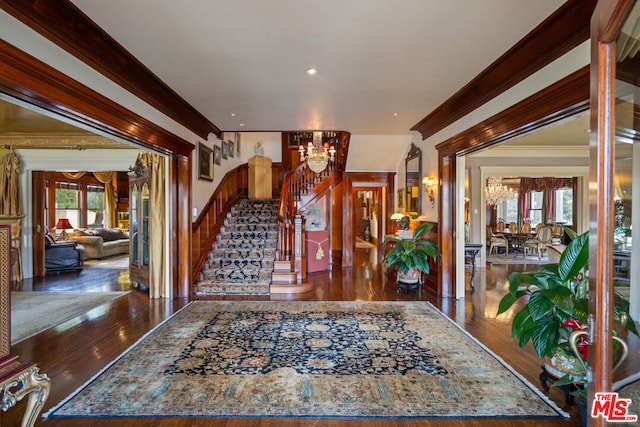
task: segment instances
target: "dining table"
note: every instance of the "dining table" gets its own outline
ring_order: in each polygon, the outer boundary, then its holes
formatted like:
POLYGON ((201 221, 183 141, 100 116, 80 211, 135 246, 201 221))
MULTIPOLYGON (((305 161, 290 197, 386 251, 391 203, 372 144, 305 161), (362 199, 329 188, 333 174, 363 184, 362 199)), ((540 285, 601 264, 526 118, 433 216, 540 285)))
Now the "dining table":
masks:
POLYGON ((529 239, 537 237, 535 231, 527 232, 513 232, 506 230, 500 233, 509 241, 510 250, 511 249, 519 251, 522 250, 523 256, 525 255, 524 246, 524 242, 529 239))

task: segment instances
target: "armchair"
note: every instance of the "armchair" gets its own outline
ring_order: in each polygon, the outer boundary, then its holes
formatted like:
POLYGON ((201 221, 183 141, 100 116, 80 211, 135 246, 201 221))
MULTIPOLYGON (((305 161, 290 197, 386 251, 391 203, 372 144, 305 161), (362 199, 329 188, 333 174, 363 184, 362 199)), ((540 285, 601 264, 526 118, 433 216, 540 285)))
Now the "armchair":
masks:
POLYGON ((55 242, 49 233, 45 237, 45 269, 46 273, 55 272, 75 270, 81 270, 83 267, 84 253, 84 248, 75 241, 69 241, 55 242))
POLYGON ((503 247, 508 256, 509 243, 506 237, 502 234, 497 234, 493 232, 490 225, 487 225, 486 230, 487 228, 487 244, 489 247, 489 255, 493 253, 493 249, 503 247))

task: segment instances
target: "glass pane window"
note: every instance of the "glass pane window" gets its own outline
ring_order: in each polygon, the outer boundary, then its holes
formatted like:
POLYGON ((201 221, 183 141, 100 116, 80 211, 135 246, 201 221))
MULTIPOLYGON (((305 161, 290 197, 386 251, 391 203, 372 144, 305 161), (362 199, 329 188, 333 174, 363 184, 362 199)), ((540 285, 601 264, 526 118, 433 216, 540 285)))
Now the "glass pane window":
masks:
POLYGON ((533 228, 538 224, 543 222, 542 215, 543 196, 543 192, 537 192, 533 191, 528 193, 529 197, 530 206, 529 211, 529 220, 533 228))
POLYGON ((60 218, 67 218, 73 227, 78 227, 80 223, 80 207, 79 203, 80 197, 77 184, 71 183, 60 182, 56 184, 55 195, 55 209, 56 213, 54 227, 60 218))
POLYGON ((505 213, 504 217, 507 224, 513 222, 518 223, 518 197, 508 199, 504 202, 505 208, 505 213))
POLYGON ((104 227, 104 186, 88 185, 87 188, 87 224, 89 228, 100 228, 104 227))
POLYGON ((556 222, 567 225, 573 225, 573 190, 570 188, 562 188, 555 191, 554 198, 554 217, 556 222))

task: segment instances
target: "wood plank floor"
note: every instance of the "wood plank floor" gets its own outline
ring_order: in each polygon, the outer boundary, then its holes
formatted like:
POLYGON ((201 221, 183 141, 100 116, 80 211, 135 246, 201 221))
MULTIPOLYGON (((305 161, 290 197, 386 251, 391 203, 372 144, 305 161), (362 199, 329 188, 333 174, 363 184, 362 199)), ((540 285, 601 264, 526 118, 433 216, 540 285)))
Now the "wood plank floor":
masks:
MULTIPOLYGON (((510 317, 495 317, 499 300, 506 291, 506 278, 511 271, 522 270, 523 265, 500 265, 479 269, 476 275, 476 289, 473 293, 467 284, 467 295, 465 299, 440 299, 426 289, 411 293, 397 293, 391 273, 377 263, 376 249, 358 248, 352 268, 335 268, 329 272, 314 273, 308 277, 315 284, 315 291, 303 298, 310 300, 348 300, 371 301, 420 300, 431 302, 501 357, 534 384, 539 385, 540 362, 531 347, 520 348, 510 339, 510 317)), ((168 301, 149 300, 146 294, 136 290, 130 294, 104 306, 105 310, 99 315, 81 316, 66 324, 68 328, 53 328, 12 346, 12 354, 19 355, 22 361, 33 361, 52 379, 51 393, 45 406, 45 411, 60 401, 84 383, 152 328, 185 304, 183 300, 168 301)), ((571 420, 495 420, 393 420, 257 419, 39 419, 37 426, 58 427, 101 426, 112 427, 139 426, 183 427, 220 426, 228 427, 313 426, 323 427, 344 426, 365 427, 414 426, 581 426, 578 408, 565 406, 562 392, 553 388, 548 396, 573 415, 571 420)), ((87 266, 82 272, 62 274, 41 279, 26 280, 19 288, 24 291, 74 291, 97 292, 129 289, 128 271, 87 266)), ((24 402, 20 402, 17 406, 0 415, 0 426, 19 426, 24 409, 24 402)), ((640 366, 640 346, 636 339, 632 344, 632 356, 617 373, 621 378, 640 366)), ((530 270, 536 266, 528 265, 523 267, 530 270)))

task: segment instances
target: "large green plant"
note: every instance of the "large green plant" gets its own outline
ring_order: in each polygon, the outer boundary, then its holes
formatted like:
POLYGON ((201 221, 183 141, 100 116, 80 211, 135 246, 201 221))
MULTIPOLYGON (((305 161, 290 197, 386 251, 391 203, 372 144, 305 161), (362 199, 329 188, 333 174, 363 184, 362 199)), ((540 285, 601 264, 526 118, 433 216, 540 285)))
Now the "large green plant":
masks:
MULTIPOLYGON (((539 266, 538 271, 534 273, 513 272, 509 277, 509 293, 504 296, 500 302, 497 315, 504 313, 522 298, 527 296, 528 300, 524 306, 514 317, 512 323, 512 337, 517 338, 518 346, 525 346, 530 340, 536 352, 541 359, 547 356, 552 357, 559 346, 564 345, 573 329, 566 324, 576 321, 583 325, 588 323, 588 233, 578 235, 568 228, 567 233, 572 239, 562 254, 558 263, 539 266)), ((628 316, 629 302, 616 293, 614 315, 620 326, 638 335, 634 321, 628 316)))
POLYGON ((438 255, 438 249, 436 244, 432 241, 420 239, 423 235, 433 229, 434 223, 426 222, 418 226, 415 231, 412 239, 403 239, 393 236, 388 236, 383 243, 394 243, 393 247, 388 251, 384 258, 384 264, 406 273, 411 270, 415 269, 428 274, 430 270, 429 262, 429 258, 435 260, 438 255))

